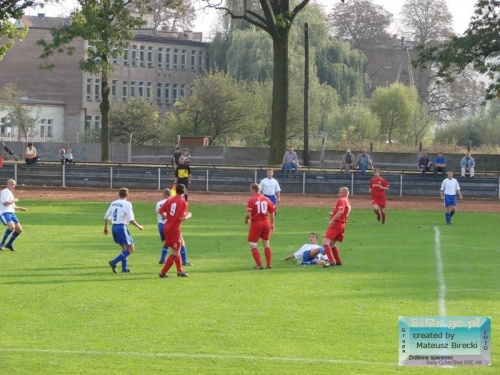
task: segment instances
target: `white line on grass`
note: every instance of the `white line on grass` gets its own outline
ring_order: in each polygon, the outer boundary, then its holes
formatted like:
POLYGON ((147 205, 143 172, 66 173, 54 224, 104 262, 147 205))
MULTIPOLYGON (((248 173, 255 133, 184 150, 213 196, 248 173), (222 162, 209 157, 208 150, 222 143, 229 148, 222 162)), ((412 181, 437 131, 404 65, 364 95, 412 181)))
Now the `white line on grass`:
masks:
POLYGON ((446 315, 445 300, 446 289, 445 284, 441 254, 440 241, 440 229, 436 226, 434 227, 435 235, 435 249, 436 265, 438 284, 439 293, 438 302, 439 313, 442 317, 446 315))
POLYGON ((9 348, 0 348, 0 352, 13 353, 26 353, 55 354, 81 355, 94 356, 120 356, 146 358, 184 358, 205 359, 234 360, 257 361, 289 362, 316 363, 332 364, 361 365, 388 366, 394 366, 394 363, 375 362, 363 360, 348 360, 326 359, 303 358, 295 357, 271 357, 239 355, 207 354, 171 353, 123 352, 102 351, 90 350, 68 350, 46 349, 31 349, 9 348))

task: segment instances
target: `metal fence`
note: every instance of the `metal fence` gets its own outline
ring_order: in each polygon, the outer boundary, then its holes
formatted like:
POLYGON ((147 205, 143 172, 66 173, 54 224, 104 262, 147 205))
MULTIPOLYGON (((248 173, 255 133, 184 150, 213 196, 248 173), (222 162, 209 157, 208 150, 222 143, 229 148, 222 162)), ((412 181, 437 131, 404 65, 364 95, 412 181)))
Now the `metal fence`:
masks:
MULTIPOLYGON (((117 188, 124 186, 134 189, 145 189, 158 190, 171 186, 174 181, 174 170, 170 167, 134 166, 84 165, 62 166, 54 164, 40 164, 32 166, 21 164, 6 164, 0 171, 0 178, 5 181, 9 178, 15 178, 18 185, 60 187, 117 188)), ((352 195, 368 195, 369 181, 372 175, 361 175, 357 173, 348 174, 325 171, 308 171, 297 173, 286 178, 280 171, 276 171, 274 176, 279 182, 283 192, 309 194, 336 194, 341 186, 348 186, 352 195)), ((189 189, 193 191, 222 192, 247 192, 251 183, 259 182, 266 177, 266 169, 228 169, 200 168, 192 167, 192 179, 189 189)), ((386 193, 390 196, 437 196, 444 176, 412 174, 387 173, 383 176, 389 182, 391 189, 386 193)), ((463 178, 457 177, 465 196, 479 198, 500 198, 500 177, 487 177, 463 178)))

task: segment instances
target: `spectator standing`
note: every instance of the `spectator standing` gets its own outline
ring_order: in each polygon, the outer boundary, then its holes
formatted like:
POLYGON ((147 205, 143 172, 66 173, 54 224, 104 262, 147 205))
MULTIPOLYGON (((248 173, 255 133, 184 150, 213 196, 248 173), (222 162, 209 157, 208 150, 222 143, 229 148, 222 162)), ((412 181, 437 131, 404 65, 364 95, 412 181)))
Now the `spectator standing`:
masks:
POLYGON ((373 169, 373 164, 369 155, 368 153, 367 155, 366 149, 363 149, 361 153, 361 154, 358 155, 356 163, 357 163, 357 169, 359 169, 362 175, 366 175, 366 170, 369 169, 373 169))
POLYGON ((131 272, 127 264, 127 257, 135 251, 133 238, 130 234, 127 226, 130 223, 140 230, 144 230, 142 226, 136 222, 133 211, 132 204, 127 201, 129 194, 129 190, 126 188, 119 188, 119 199, 112 202, 109 207, 104 217, 104 235, 108 235, 108 222, 112 221, 112 233, 115 243, 121 246, 122 250, 118 256, 108 262, 113 272, 116 273, 116 264, 120 262, 122 263, 122 273, 129 273, 131 272))
POLYGON ((73 160, 72 148, 68 148, 65 154, 65 161, 66 165, 69 165, 74 163, 73 160))
POLYGON ((460 165, 461 169, 461 177, 465 177, 467 171, 472 179, 474 177, 475 161, 470 152, 468 151, 465 156, 461 159, 460 165))
POLYGON ((189 149, 188 148, 184 148, 183 153, 184 161, 185 159, 185 164, 190 164, 190 157, 191 157, 189 153, 189 149))
POLYGON ((421 171, 423 175, 427 175, 425 174, 430 171, 431 165, 430 157, 427 154, 426 150, 424 149, 419 156, 418 161, 418 167, 420 171, 421 171))
POLYGON ((261 193, 270 200, 276 206, 280 201, 280 195, 281 189, 279 184, 277 180, 273 176, 273 169, 267 169, 267 177, 262 180, 259 185, 261 193))
POLYGON ((386 202, 385 191, 389 189, 389 185, 387 181, 382 177, 379 169, 376 169, 374 172, 375 177, 371 178, 369 190, 372 196, 372 206, 375 213, 379 222, 382 217, 382 224, 386 224, 386 210, 385 212, 386 202))
POLYGON ((180 147, 177 146, 175 149, 175 151, 172 156, 172 165, 175 169, 179 163, 179 159, 182 155, 181 150, 180 152, 180 147))
POLYGON ((272 268, 272 251, 270 247, 270 236, 275 228, 275 207, 270 200, 259 193, 259 185, 255 183, 250 185, 251 198, 247 201, 247 208, 244 223, 246 224, 250 222, 250 226, 247 239, 256 265, 254 269, 259 270, 263 269, 260 253, 257 247, 258 240, 262 239, 267 267, 266 265, 267 270, 272 268))
POLYGON ((285 153, 282 160, 281 169, 282 169, 284 173, 284 177, 287 177, 290 172, 297 172, 299 168, 299 163, 297 155, 293 148, 294 147, 289 147, 289 149, 285 153))
POLYGON ((323 246, 328 257, 331 266, 341 266, 342 262, 340 257, 338 248, 336 245, 337 242, 342 242, 344 238, 346 224, 351 208, 348 198, 349 194, 349 189, 346 187, 341 187, 338 194, 339 198, 336 203, 330 216, 329 225, 323 237, 323 246))
POLYGON ((183 184, 185 188, 185 199, 187 202, 188 198, 188 194, 187 189, 191 180, 191 171, 190 167, 187 163, 186 165, 186 160, 184 156, 179 157, 179 164, 175 170, 176 184, 183 184))
POLYGON ((25 161, 27 165, 32 165, 36 164, 39 160, 39 158, 37 155, 37 151, 35 147, 34 148, 33 143, 29 142, 27 147, 25 151, 25 161))
POLYGON ((13 192, 16 186, 16 181, 10 178, 7 182, 7 187, 0 192, 0 220, 7 228, 0 244, 0 250, 3 250, 4 247, 13 251, 15 251, 13 243, 17 237, 21 234, 23 230, 20 223, 15 214, 15 210, 26 211, 26 208, 15 205, 19 200, 13 196, 13 192), (10 234, 11 235, 9 240, 6 244, 6 242, 10 234))
POLYGON ((61 149, 59 152, 59 157, 61 165, 64 165, 65 163, 65 153, 66 153, 65 149, 61 149))
POLYGON ((440 171, 444 176, 446 173, 447 159, 443 154, 442 152, 438 152, 434 159, 434 174, 437 175, 440 171))
POLYGON ((460 187, 457 180, 453 176, 453 172, 450 171, 446 173, 448 177, 444 180, 443 180, 440 191, 441 199, 444 199, 445 215, 447 225, 451 225, 451 218, 455 213, 457 205, 457 200, 456 198, 457 192, 461 200, 462 198, 460 187))
POLYGON ((354 156, 351 152, 350 149, 347 149, 345 154, 342 157, 340 164, 340 171, 341 173, 344 169, 346 174, 350 174, 351 173, 351 169, 355 169, 355 163, 354 156))

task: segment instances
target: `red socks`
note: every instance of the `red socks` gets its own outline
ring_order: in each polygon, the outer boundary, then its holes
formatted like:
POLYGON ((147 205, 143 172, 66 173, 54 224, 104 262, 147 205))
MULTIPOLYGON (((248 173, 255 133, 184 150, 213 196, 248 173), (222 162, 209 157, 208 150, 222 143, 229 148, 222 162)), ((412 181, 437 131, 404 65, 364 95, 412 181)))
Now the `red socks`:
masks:
POLYGON ((164 266, 161 271, 161 274, 165 275, 169 270, 174 263, 177 263, 178 257, 173 254, 172 254, 170 255, 169 255, 164 266))
POLYGON ((176 268, 178 273, 182 273, 185 271, 182 268, 181 257, 176 257, 175 262, 176 268))
POLYGON ((272 252, 270 247, 266 247, 264 250, 265 252, 266 264, 267 262, 267 267, 271 267, 272 265, 272 252))
POLYGON ((335 262, 334 256, 332 250, 332 249, 329 244, 325 244, 324 246, 325 252, 328 258, 331 263, 335 262))
POLYGON ((257 248, 253 248, 251 251, 255 262, 258 267, 262 267, 262 264, 260 254, 258 249, 257 248))
POLYGON ((385 212, 382 212, 382 222, 384 222, 385 224, 386 220, 386 216, 385 212))
POLYGON ((332 250, 333 251, 333 255, 335 259, 335 263, 338 265, 341 265, 342 263, 342 261, 341 261, 338 248, 335 245, 332 250))

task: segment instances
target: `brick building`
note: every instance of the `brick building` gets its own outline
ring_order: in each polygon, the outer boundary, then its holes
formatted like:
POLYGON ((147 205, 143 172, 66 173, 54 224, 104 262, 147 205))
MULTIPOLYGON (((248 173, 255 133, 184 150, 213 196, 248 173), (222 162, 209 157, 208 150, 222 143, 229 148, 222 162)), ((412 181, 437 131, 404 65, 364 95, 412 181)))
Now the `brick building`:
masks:
MULTIPOLYGON (((37 141, 49 140, 71 142, 78 142, 86 130, 100 127, 101 119, 99 108, 101 97, 101 80, 99 76, 91 75, 80 70, 79 63, 87 49, 93 47, 86 41, 78 38, 73 44, 75 50, 73 55, 57 54, 48 60, 56 65, 53 70, 40 70, 39 66, 45 62, 39 58, 42 51, 41 47, 35 46, 38 39, 51 39, 50 30, 69 22, 69 18, 39 16, 24 16, 18 23, 19 27, 29 26, 28 36, 23 41, 17 42, 0 63, 0 87, 13 82, 32 101, 39 101, 42 107, 44 101, 58 103, 64 110, 64 124, 55 124, 56 119, 43 119, 53 124, 51 135, 47 133, 47 127, 40 123, 33 133, 32 140, 37 141), (57 134, 56 129, 64 129, 62 134, 57 134)), ((171 33, 167 32, 155 32, 151 29, 141 29, 136 31, 130 46, 120 58, 112 61, 116 69, 110 79, 111 95, 117 99, 124 100, 133 97, 147 98, 157 103, 160 111, 168 111, 179 98, 189 95, 192 81, 210 67, 208 44, 202 42, 202 34, 194 32, 171 33)), ((6 137, 5 128, 0 126, 0 138, 6 137)), ((12 129, 11 137, 18 137, 16 129, 12 129)))

